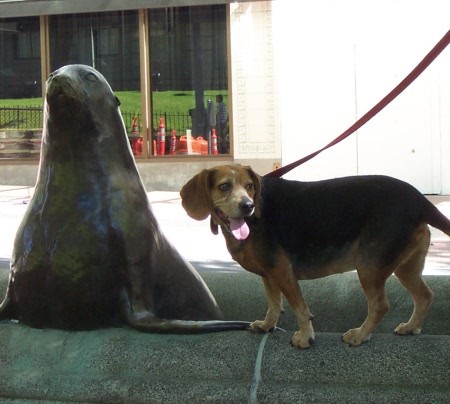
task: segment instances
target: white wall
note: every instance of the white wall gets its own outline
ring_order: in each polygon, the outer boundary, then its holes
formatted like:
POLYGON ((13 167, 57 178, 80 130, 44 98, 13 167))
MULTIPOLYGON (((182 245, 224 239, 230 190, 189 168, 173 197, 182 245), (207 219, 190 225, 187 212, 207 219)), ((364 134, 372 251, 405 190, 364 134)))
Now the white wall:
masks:
MULTIPOLYGON (((279 0, 273 2, 275 56, 280 102, 280 113, 283 166, 324 146, 340 134, 371 108, 404 79, 450 28, 450 0, 382 0, 376 1, 348 0, 332 1, 279 0)), ((404 179, 418 187, 424 193, 450 194, 450 46, 434 62, 424 74, 385 109, 351 137, 288 174, 284 178, 312 180, 355 174, 385 174, 404 179)))

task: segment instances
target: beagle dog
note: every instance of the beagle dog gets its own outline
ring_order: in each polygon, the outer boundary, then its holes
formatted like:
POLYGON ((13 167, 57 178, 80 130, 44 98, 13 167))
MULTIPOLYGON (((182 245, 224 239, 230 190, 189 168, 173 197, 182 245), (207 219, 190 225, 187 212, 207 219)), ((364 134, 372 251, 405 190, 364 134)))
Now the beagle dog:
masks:
POLYGON ((190 217, 200 221, 211 215, 211 230, 216 235, 220 226, 231 256, 245 269, 262 277, 268 302, 268 309, 264 320, 251 323, 251 330, 266 332, 275 328, 282 309, 282 294, 295 312, 299 327, 292 340, 292 345, 299 348, 308 348, 314 339, 313 317, 304 300, 298 280, 318 278, 333 274, 356 270, 368 303, 368 314, 362 325, 345 333, 341 338, 351 346, 357 346, 367 341, 389 308, 385 287, 386 280, 393 272, 414 299, 414 311, 408 322, 400 324, 395 330, 396 334, 419 334, 426 313, 433 299, 433 293, 421 277, 430 242, 430 233, 427 223, 450 235, 450 221, 414 187, 400 180, 385 176, 354 176, 314 182, 303 182, 259 176, 250 167, 231 165, 203 170, 184 185, 181 191, 182 205, 190 217))

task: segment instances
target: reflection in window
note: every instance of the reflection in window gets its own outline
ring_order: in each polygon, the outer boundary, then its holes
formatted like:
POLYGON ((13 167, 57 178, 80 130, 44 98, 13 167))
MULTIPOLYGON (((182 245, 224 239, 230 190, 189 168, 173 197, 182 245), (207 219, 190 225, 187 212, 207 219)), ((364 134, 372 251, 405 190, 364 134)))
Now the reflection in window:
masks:
POLYGON ((40 56, 40 34, 39 17, 0 19, 0 159, 25 158, 38 158, 40 149, 42 120, 41 75, 40 56))
POLYGON ((150 60, 152 76, 152 125, 154 154, 190 154, 194 155, 224 153, 229 153, 228 115, 219 127, 217 119, 219 94, 223 103, 222 110, 222 120, 228 103, 228 77, 226 21, 226 5, 213 6, 168 8, 149 10, 150 30, 150 60), (161 123, 165 126, 165 143, 161 148, 161 123), (217 140, 217 149, 214 147, 217 140))
MULTIPOLYGON (((41 96, 40 72, 40 39, 39 17, 27 17, 29 18, 6 19, 0 19, 0 99, 11 99, 32 98, 41 96)), ((42 104, 40 99, 35 102, 38 105, 42 104)), ((12 102, 11 105, 17 105, 17 103, 12 102)))
POLYGON ((140 137, 141 113, 139 48, 138 11, 134 10, 102 13, 88 13, 72 15, 59 15, 50 17, 50 58, 52 71, 62 66, 70 64, 85 64, 93 67, 104 75, 121 102, 121 110, 127 130, 131 137, 134 131, 134 136, 140 137))

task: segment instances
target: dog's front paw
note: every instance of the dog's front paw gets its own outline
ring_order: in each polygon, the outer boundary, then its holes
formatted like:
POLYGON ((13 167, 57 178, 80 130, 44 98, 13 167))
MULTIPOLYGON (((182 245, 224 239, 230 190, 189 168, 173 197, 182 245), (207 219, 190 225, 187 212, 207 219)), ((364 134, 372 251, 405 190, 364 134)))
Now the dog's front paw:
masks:
POLYGON ((421 328, 412 326, 408 323, 400 323, 394 331, 395 334, 402 335, 412 335, 410 334, 416 335, 421 333, 421 328))
POLYGON ((250 324, 250 329, 254 332, 262 333, 266 333, 273 330, 276 326, 276 324, 270 324, 265 321, 257 320, 250 324))
POLYGON ((370 339, 370 334, 367 336, 362 335, 361 328, 354 328, 356 329, 351 329, 345 333, 342 337, 342 341, 349 344, 350 346, 355 347, 360 345, 365 342, 368 342, 370 339))
POLYGON ((312 327, 309 327, 304 330, 301 329, 295 333, 291 341, 291 345, 297 348, 302 349, 309 348, 312 344, 314 342, 315 336, 314 331, 312 327))

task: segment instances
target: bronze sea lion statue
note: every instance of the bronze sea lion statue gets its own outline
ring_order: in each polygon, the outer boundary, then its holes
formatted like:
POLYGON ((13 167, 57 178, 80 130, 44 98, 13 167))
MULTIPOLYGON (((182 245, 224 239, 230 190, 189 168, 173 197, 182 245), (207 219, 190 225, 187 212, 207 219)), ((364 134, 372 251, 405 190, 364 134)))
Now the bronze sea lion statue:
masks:
POLYGON ((6 297, 0 307, 0 319, 17 319, 32 327, 71 330, 88 330, 100 327, 125 325, 142 331, 183 333, 246 329, 248 322, 221 321, 221 313, 209 289, 191 265, 183 259, 161 232, 153 214, 133 157, 119 107, 120 103, 104 77, 93 68, 83 65, 68 65, 57 70, 48 77, 46 100, 44 106, 44 125, 39 170, 34 194, 16 234, 6 297))

